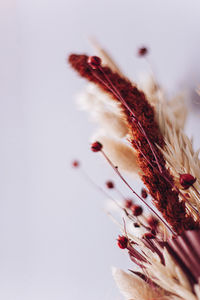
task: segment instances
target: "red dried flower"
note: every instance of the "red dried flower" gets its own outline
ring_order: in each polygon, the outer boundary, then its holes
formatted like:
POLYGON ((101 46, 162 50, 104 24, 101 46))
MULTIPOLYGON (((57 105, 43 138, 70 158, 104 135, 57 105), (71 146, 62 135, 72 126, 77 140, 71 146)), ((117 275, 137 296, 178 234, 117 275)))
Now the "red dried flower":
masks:
POLYGON ((125 199, 124 206, 129 209, 129 207, 130 209, 133 204, 133 201, 130 199, 125 199))
POLYGON ((147 220, 148 225, 153 229, 155 229, 158 225, 159 222, 158 219, 154 218, 156 217, 150 216, 147 220))
POLYGON ((142 47, 138 49, 138 56, 144 56, 148 54, 148 49, 146 47, 142 47))
POLYGON ((102 147, 103 147, 101 143, 97 141, 93 143, 92 142, 91 149, 93 152, 97 152, 101 151, 102 147))
POLYGON ((117 242, 118 246, 122 249, 126 249, 128 244, 128 238, 124 236, 119 236, 117 240, 117 242))
POLYGON ((131 210, 134 216, 140 216, 142 214, 143 210, 141 206, 135 205, 134 204, 131 206, 131 210))
POLYGON ((114 187, 114 183, 112 181, 108 181, 107 180, 106 185, 108 189, 113 189, 114 187))
POLYGON ((91 67, 93 69, 97 69, 101 64, 101 59, 97 56, 90 56, 88 59, 88 63, 91 67))
POLYGON ((186 198, 190 198, 190 195, 188 193, 184 193, 184 195, 186 198))
POLYGON ((190 187, 196 182, 196 178, 194 177, 190 174, 180 174, 180 183, 184 189, 188 189, 190 187))
POLYGON ((148 196, 147 191, 143 188, 142 187, 141 194, 142 198, 146 199, 148 196))
POLYGON ((80 166, 80 162, 78 160, 74 160, 73 162, 72 160, 72 165, 74 168, 78 168, 80 166))

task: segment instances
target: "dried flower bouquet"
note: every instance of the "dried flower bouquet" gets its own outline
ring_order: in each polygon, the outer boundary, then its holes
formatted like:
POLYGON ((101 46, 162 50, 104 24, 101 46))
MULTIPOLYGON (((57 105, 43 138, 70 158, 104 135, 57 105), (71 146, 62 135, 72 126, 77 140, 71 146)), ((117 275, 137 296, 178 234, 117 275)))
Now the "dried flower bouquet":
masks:
MULTIPOLYGON (((147 83, 141 83, 140 88, 125 76, 105 51, 97 47, 100 56, 77 55, 73 54, 69 56, 69 63, 73 69, 90 82, 85 91, 79 97, 79 103, 100 124, 100 130, 96 135, 96 139, 91 146, 91 151, 101 153, 116 173, 133 194, 140 202, 140 206, 131 199, 124 199, 121 203, 113 200, 120 209, 124 215, 121 227, 122 234, 118 237, 117 243, 120 248, 126 250, 132 262, 129 273, 117 269, 113 269, 113 275, 122 293, 126 299, 140 300, 171 299, 200 300, 200 178, 200 161, 197 154, 193 149, 192 141, 185 134, 183 130, 186 118, 187 111, 181 94, 168 102, 163 92, 152 76, 147 83), (122 170, 140 176, 145 186, 140 193, 136 192, 122 174, 122 170), (148 213, 143 210, 145 205, 148 209, 148 213)), ((145 57, 149 51, 144 47, 139 49, 138 55, 145 57)), ((106 185, 108 189, 112 189, 116 186, 112 181, 108 181, 106 185)), ((72 166, 79 167, 78 161, 74 161, 72 166)))

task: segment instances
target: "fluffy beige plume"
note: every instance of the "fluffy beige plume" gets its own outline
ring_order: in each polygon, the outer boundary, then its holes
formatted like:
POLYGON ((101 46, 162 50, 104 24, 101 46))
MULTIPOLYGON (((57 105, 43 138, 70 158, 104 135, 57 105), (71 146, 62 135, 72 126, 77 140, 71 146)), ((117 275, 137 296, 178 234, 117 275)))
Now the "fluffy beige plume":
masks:
POLYGON ((80 108, 84 110, 88 111, 93 121, 99 124, 99 130, 92 138, 92 142, 96 140, 100 141, 103 145, 104 149, 106 153, 113 162, 115 164, 122 170, 131 173, 134 175, 138 176, 139 169, 138 167, 135 153, 132 147, 126 144, 123 140, 128 134, 128 128, 126 123, 122 116, 120 108, 117 102, 113 101, 107 94, 103 92, 97 87, 93 84, 89 84, 84 92, 80 94, 77 99, 80 108))
POLYGON ((113 276, 118 287, 120 291, 126 299, 135 300, 147 300, 160 299, 164 300, 177 299, 175 298, 170 298, 166 296, 164 296, 164 294, 162 290, 151 286, 137 276, 135 275, 129 274, 119 269, 113 268, 112 271, 113 276))
MULTIPOLYGON (((161 149, 168 165, 177 185, 179 185, 179 174, 184 173, 189 173, 196 177, 198 181, 193 185, 199 190, 200 188, 200 182, 199 180, 200 168, 199 151, 194 152, 192 139, 189 139, 186 135, 183 130, 187 114, 187 109, 185 105, 184 97, 183 93, 176 96, 176 97, 169 101, 166 100, 164 93, 158 86, 151 75, 148 80, 144 81, 142 87, 144 90, 150 103, 154 106, 156 112, 156 116, 161 132, 164 137, 166 145, 164 149, 161 149)), ((187 191, 190 196, 189 201, 199 209, 200 209, 200 205, 199 196, 193 188, 191 188, 187 191)))
POLYGON ((111 112, 105 112, 107 111, 100 113, 96 114, 96 119, 100 125, 101 124, 102 124, 102 128, 111 136, 122 138, 127 135, 127 127, 125 123, 122 118, 120 118, 115 114, 111 112))
POLYGON ((119 169, 130 173, 133 175, 138 176, 139 170, 134 150, 124 142, 122 141, 124 140, 116 139, 112 138, 102 132, 99 132, 92 136, 92 141, 97 140, 103 145, 103 148, 105 152, 114 164, 115 165, 119 167, 119 169))
POLYGON ((79 106, 82 109, 88 111, 93 120, 99 124, 100 128, 103 128, 109 135, 113 136, 113 135, 121 138, 127 135, 128 131, 127 125, 125 121, 122 116, 118 103, 113 101, 107 94, 103 92, 97 87, 93 84, 89 84, 84 92, 80 93, 77 98, 79 106))

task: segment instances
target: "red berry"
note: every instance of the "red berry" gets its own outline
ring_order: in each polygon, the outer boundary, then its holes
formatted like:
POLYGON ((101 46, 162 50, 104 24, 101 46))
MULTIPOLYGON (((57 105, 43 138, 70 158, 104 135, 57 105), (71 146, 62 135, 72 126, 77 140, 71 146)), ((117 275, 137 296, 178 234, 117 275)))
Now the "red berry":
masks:
POLYGON ((97 69, 101 64, 101 59, 97 56, 90 56, 88 59, 88 63, 91 67, 93 69, 97 69))
POLYGON ((147 221, 148 225, 153 229, 155 229, 158 225, 159 222, 158 221, 155 217, 151 216, 147 219, 147 221))
POLYGON ((124 205, 125 207, 129 209, 129 207, 130 209, 133 204, 133 201, 130 199, 126 199, 124 205))
POLYGON ((118 243, 117 243, 120 248, 122 249, 126 249, 128 244, 128 238, 124 236, 119 236, 117 240, 118 243))
POLYGON ((196 182, 196 178, 194 177, 190 174, 180 174, 180 183, 184 189, 188 189, 190 187, 196 182))
POLYGON ((131 210, 134 216, 140 216, 142 214, 143 210, 141 206, 135 205, 134 204, 131 206, 131 210))
POLYGON ((95 142, 91 145, 91 149, 93 152, 97 152, 101 151, 102 147, 103 147, 101 143, 97 141, 95 142))
POLYGON ((190 195, 188 193, 184 193, 184 196, 188 198, 190 198, 190 195))
POLYGON ((138 55, 140 56, 144 56, 148 53, 148 49, 146 47, 142 47, 138 49, 138 55))
POLYGON ((144 239, 154 239, 155 237, 156 236, 151 233, 145 233, 143 236, 144 239))
POLYGON ((106 185, 108 189, 113 189, 114 187, 114 183, 112 181, 108 181, 107 180, 106 185))
POLYGON ((80 162, 76 160, 75 159, 72 163, 72 165, 74 168, 78 168, 80 166, 80 162))
POLYGON ((148 196, 147 191, 143 188, 142 187, 141 194, 142 198, 146 199, 148 196))

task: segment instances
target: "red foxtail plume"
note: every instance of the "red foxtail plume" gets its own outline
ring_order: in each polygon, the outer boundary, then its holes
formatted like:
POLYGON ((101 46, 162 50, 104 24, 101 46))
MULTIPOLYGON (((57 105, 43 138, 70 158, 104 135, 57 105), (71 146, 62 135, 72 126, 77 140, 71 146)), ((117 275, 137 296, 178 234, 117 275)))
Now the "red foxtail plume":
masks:
POLYGON ((90 62, 92 59, 85 55, 77 55, 73 54, 69 56, 69 62, 74 69, 83 77, 96 84, 104 91, 110 94, 114 100, 120 102, 122 110, 127 121, 127 125, 130 127, 131 143, 137 152, 138 162, 143 174, 141 175, 142 179, 153 199, 156 206, 166 220, 172 227, 175 232, 180 233, 185 230, 197 228, 199 225, 186 211, 185 202, 179 200, 178 189, 174 189, 174 184, 173 179, 165 165, 165 161, 163 155, 157 146, 163 148, 164 144, 164 141, 154 117, 154 112, 153 108, 148 102, 143 92, 142 92, 127 79, 117 73, 113 73, 109 67, 104 67, 99 64, 92 69, 90 62))

